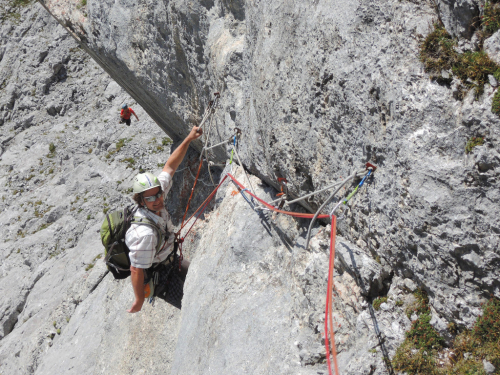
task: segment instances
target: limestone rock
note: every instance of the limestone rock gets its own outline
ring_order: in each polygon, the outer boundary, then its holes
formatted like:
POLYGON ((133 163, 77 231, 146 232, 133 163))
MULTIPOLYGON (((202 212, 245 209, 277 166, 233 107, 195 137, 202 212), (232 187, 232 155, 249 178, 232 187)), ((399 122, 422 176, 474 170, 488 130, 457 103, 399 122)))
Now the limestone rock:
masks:
POLYGON ((484 41, 484 49, 485 51, 492 60, 498 64, 500 64, 500 31, 498 31, 484 41))
MULTIPOLYGON (((16 17, 4 18, 0 31, 0 114, 1 138, 0 183, 4 188, 1 201, 0 282, 0 373, 100 373, 114 369, 118 373, 225 373, 264 373, 309 374, 326 373, 325 352, 322 343, 329 254, 329 227, 325 221, 315 225, 310 249, 304 249, 308 222, 257 210, 227 181, 184 243, 185 254, 192 262, 181 313, 160 302, 131 317, 124 312, 133 297, 129 282, 114 282, 98 257, 102 253, 97 232, 106 212, 130 203, 129 184, 140 169, 159 171, 170 153, 164 136, 179 142, 201 118, 215 91, 221 94, 220 104, 204 128, 210 144, 229 140, 240 129, 237 151, 259 197, 276 200, 278 177, 286 177, 289 197, 297 197, 342 180, 369 161, 379 167, 338 214, 338 248, 334 276, 334 325, 340 370, 342 374, 387 373, 384 358, 393 356, 411 324, 404 311, 419 287, 429 291, 435 327, 444 335, 449 321, 471 327, 489 295, 500 296, 499 271, 499 118, 490 111, 494 85, 488 85, 478 99, 471 90, 463 99, 456 79, 449 87, 429 80, 418 58, 419 35, 425 36, 438 14, 430 2, 388 0, 380 2, 331 0, 320 2, 171 1, 150 7, 133 0, 76 2, 47 0, 42 3, 59 21, 59 25, 37 2, 23 8, 1 0, 2 10, 16 17), (132 103, 141 120, 128 127, 117 123, 122 102, 132 103), (465 156, 465 143, 473 136, 485 137, 486 143, 465 156), (388 297, 377 312, 371 304, 377 297, 388 297)), ((438 1, 439 15, 464 50, 477 45, 477 38, 468 34, 470 22, 479 14, 476 1, 438 1)), ((192 151, 174 177, 174 188, 169 195, 169 212, 179 225, 200 157, 192 151)), ((213 187, 205 163, 190 212, 201 204, 213 187)), ((314 211, 328 197, 327 191, 287 210, 314 211)), ((208 152, 209 161, 226 166, 231 148, 222 145, 208 152)), ((324 210, 328 212, 359 183, 359 179, 346 186, 324 210)), ((224 171, 232 170, 246 186, 247 180, 234 163, 224 171)), ((210 169, 217 184, 221 170, 210 169)), ((193 144, 200 151, 202 140, 193 144)))

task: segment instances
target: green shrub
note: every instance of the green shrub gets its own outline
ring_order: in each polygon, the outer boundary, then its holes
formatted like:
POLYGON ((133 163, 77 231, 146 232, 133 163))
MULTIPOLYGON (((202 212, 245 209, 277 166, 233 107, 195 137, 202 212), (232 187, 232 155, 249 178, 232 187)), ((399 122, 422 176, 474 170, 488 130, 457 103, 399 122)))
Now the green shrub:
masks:
POLYGON ((457 62, 453 67, 453 73, 465 83, 470 79, 476 83, 471 85, 476 88, 476 98, 484 92, 484 84, 488 82, 488 74, 494 75, 499 68, 499 66, 489 58, 489 57, 484 51, 474 52, 467 51, 466 53, 460 54, 457 62))
POLYGON ((492 100, 492 112, 498 115, 500 115, 500 90, 497 90, 492 100))
POLYGON ((474 147, 479 146, 484 144, 484 138, 482 137, 471 137, 467 142, 465 147, 465 151, 466 153, 470 153, 472 152, 474 147))
POLYGON ((477 99, 484 91, 484 84, 488 82, 488 75, 493 75, 500 78, 500 67, 493 61, 488 56, 484 51, 472 52, 468 51, 462 54, 458 53, 455 49, 457 44, 441 23, 435 23, 433 29, 420 45, 420 50, 419 57, 424 66, 425 71, 430 75, 431 79, 435 79, 439 82, 450 83, 453 78, 442 78, 442 71, 452 71, 453 75, 460 79, 466 87, 475 89, 475 95, 477 99))
POLYGON ((116 147, 116 152, 120 151, 120 150, 125 144, 125 143, 129 141, 130 140, 128 140, 124 138, 122 139, 121 139, 117 142, 116 147))
POLYGON ((28 5, 32 3, 35 0, 11 0, 10 2, 12 7, 23 7, 28 5))
POLYGON ((124 162, 128 164, 126 168, 130 168, 133 169, 134 167, 135 161, 136 160, 131 157, 129 158, 123 159, 123 163, 124 162))
POLYGON ((430 324, 431 314, 428 304, 429 300, 425 291, 419 289, 414 294, 416 300, 406 311, 408 318, 414 313, 419 317, 412 323, 411 329, 406 334, 406 339, 396 351, 395 355, 392 362, 395 370, 405 372, 410 375, 422 374, 431 375, 440 373, 436 366, 436 362, 435 357, 437 353, 444 345, 444 340, 430 324))
POLYGON ((47 228, 52 224, 50 223, 45 223, 41 225, 36 232, 43 230, 47 228))
POLYGON ((379 297, 373 301, 373 307, 377 312, 380 308, 380 305, 383 303, 387 302, 388 298, 389 297, 379 297))
POLYGON ((427 312, 419 316, 417 320, 413 322, 410 331, 406 332, 407 340, 411 342, 414 348, 418 349, 422 349, 427 351, 431 351, 443 347, 444 343, 444 339, 440 337, 435 328, 430 325, 431 313, 427 312))
POLYGON ((415 313, 417 316, 423 314, 427 313, 429 310, 428 304, 429 302, 427 294, 424 290, 420 289, 418 289, 413 293, 416 300, 416 301, 409 306, 407 307, 406 312, 407 317, 410 319, 412 314, 415 313))
MULTIPOLYGON (((474 327, 470 330, 465 330, 456 336, 451 349, 452 353, 451 362, 443 367, 439 367, 436 360, 439 350, 444 346, 444 341, 429 323, 432 316, 427 305, 427 311, 419 315, 418 319, 412 322, 412 327, 406 334, 406 339, 397 350, 392 362, 395 370, 407 373, 409 375, 423 374, 428 375, 447 375, 451 374, 462 375, 480 375, 485 374, 483 360, 491 362, 496 369, 500 369, 500 300, 492 298, 484 305, 482 314, 476 321, 474 327)), ((447 325, 451 333, 457 333, 456 323, 451 322, 447 325)), ((425 303, 426 299, 421 293, 417 298, 417 303, 425 303)))
POLYGON ((49 148, 49 152, 53 154, 55 152, 56 148, 56 146, 52 143, 50 143, 49 148))
POLYGON ((398 348, 392 362, 394 369, 397 371, 405 372, 409 375, 423 374, 421 375, 431 375, 438 374, 436 367, 436 362, 433 354, 421 349, 422 350, 415 350, 411 343, 405 340, 403 344, 398 348))
POLYGON ((488 36, 494 34, 500 27, 500 9, 498 5, 490 2, 486 2, 484 6, 484 12, 482 17, 481 15, 481 22, 484 30, 488 36))
POLYGON ((488 303, 484 305, 483 310, 483 314, 477 319, 476 323, 472 332, 473 337, 484 342, 499 342, 500 338, 500 300, 495 299, 491 299, 488 303))
POLYGON ((424 40, 420 47, 420 52, 419 57, 424 66, 425 71, 431 75, 431 78, 436 79, 440 77, 443 70, 450 70, 455 65, 458 58, 458 54, 455 50, 456 43, 451 36, 446 30, 443 25, 439 23, 434 23, 434 29, 424 40))
POLYGON ((455 338, 452 350, 455 354, 453 364, 443 369, 443 374, 485 374, 482 361, 485 359, 492 363, 498 371, 500 367, 500 301, 497 299, 490 299, 483 307, 483 311, 482 316, 478 317, 474 326, 471 330, 465 330, 455 338))

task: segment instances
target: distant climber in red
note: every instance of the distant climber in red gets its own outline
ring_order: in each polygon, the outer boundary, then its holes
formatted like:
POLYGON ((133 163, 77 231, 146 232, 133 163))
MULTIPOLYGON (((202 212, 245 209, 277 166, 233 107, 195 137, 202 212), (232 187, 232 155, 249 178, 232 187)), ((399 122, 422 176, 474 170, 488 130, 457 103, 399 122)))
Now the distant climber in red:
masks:
POLYGON ((122 107, 120 115, 120 123, 126 123, 127 126, 130 126, 131 122, 131 120, 130 118, 132 114, 136 117, 137 121, 139 120, 136 114, 133 110, 132 108, 128 107, 128 105, 126 103, 122 105, 122 107))

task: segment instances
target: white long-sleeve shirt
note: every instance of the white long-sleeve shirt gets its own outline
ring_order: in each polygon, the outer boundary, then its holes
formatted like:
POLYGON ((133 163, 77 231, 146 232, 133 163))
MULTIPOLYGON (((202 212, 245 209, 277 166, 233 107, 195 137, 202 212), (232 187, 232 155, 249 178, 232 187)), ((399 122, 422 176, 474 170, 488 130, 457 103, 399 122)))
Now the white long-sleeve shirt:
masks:
MULTIPOLYGON (((171 252, 175 237, 174 234, 174 228, 169 215, 164 207, 160 212, 160 216, 154 214, 144 208, 140 208, 136 211, 135 216, 140 217, 145 217, 155 222, 161 228, 165 228, 169 234, 160 250, 156 253, 158 241, 157 230, 148 225, 142 225, 133 223, 127 232, 125 238, 125 242, 130 251, 129 255, 131 266, 144 269, 151 267, 155 263, 163 262, 171 252)), ((163 195, 164 200, 172 185, 172 177, 166 172, 161 172, 158 178, 162 187, 163 195)))

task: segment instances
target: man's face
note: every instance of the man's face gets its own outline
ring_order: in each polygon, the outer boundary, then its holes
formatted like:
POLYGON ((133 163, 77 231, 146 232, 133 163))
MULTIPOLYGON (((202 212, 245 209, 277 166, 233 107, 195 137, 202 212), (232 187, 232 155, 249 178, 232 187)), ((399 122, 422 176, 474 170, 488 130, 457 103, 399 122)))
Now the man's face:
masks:
POLYGON ((157 188, 150 189, 143 193, 144 198, 148 197, 152 197, 156 196, 156 199, 152 202, 147 201, 149 200, 143 199, 144 203, 149 210, 154 211, 156 212, 161 210, 164 206, 163 196, 161 195, 157 196, 160 191, 161 191, 159 187, 155 187, 157 188))

